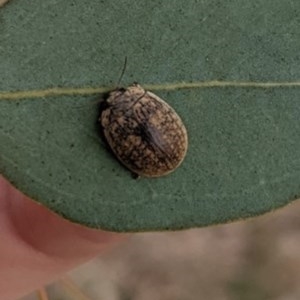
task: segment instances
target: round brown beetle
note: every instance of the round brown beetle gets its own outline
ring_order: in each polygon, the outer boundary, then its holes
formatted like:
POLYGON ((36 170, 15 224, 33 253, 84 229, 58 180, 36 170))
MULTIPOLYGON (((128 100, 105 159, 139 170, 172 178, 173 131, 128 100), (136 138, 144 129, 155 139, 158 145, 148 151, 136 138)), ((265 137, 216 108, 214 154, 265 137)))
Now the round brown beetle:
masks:
POLYGON ((182 162, 187 152, 188 142, 187 131, 181 119, 175 111, 164 101, 153 93, 144 90, 139 84, 135 83, 127 88, 119 88, 109 93, 108 97, 106 98, 104 107, 101 111, 99 120, 105 139, 112 151, 121 163, 127 167, 130 171, 139 176, 146 177, 157 177, 165 175, 176 169, 182 162))

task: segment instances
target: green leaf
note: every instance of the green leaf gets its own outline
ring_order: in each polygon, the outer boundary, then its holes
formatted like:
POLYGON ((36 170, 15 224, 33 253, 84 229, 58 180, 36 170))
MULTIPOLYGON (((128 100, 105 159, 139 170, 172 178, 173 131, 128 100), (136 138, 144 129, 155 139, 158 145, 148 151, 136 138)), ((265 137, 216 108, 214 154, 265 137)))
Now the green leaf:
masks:
POLYGON ((212 0, 192 1, 170 0, 114 0, 108 1, 88 0, 12 0, 0 10, 0 138, 0 170, 12 183, 26 194, 68 219, 88 226, 119 231, 178 229, 220 223, 261 214, 279 207, 300 196, 300 128, 299 124, 300 108, 299 28, 300 2, 275 0, 212 0), (126 55, 129 63, 121 83, 125 86, 135 81, 151 89, 175 108, 184 121, 189 135, 189 147, 186 159, 174 173, 162 178, 134 180, 105 148, 97 132, 98 109, 96 102, 102 97, 100 92, 115 86, 126 55))

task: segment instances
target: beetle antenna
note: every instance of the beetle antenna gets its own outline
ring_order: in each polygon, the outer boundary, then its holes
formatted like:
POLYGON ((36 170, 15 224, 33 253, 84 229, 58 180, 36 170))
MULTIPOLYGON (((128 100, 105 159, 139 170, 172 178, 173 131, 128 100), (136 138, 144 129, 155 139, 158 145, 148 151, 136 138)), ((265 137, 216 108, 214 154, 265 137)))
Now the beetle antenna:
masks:
POLYGON ((125 72, 127 65, 127 56, 125 56, 125 58, 123 68, 121 74, 117 83, 117 88, 119 88, 119 86, 125 72))

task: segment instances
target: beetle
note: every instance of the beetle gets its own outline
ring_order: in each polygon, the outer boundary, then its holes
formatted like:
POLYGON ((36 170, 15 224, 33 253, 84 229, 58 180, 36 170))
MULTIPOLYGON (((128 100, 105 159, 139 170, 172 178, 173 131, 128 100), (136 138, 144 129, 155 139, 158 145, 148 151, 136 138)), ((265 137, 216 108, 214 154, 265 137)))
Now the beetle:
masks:
POLYGON ((158 177, 166 175, 175 170, 182 162, 187 152, 188 144, 188 138, 187 131, 180 117, 170 105, 153 93, 146 90, 136 82, 126 88, 118 88, 110 92, 104 102, 100 111, 99 121, 104 138, 112 151, 120 162, 135 175, 143 177, 158 177))

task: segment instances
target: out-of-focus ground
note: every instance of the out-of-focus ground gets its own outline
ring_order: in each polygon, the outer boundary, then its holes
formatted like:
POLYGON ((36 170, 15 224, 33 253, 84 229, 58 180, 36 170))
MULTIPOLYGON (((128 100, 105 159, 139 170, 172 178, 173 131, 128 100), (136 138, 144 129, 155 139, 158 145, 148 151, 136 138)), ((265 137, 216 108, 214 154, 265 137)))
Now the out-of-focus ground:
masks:
MULTIPOLYGON (((46 287, 49 300, 67 300, 71 299, 80 300, 185 300, 199 299, 220 300, 261 300, 265 299, 280 300, 300 300, 300 200, 275 212, 250 220, 206 228, 167 233, 149 233, 135 234, 126 242, 111 252, 88 263, 68 274, 66 278, 46 287)), ((36 293, 21 300, 39 299, 36 293)))

